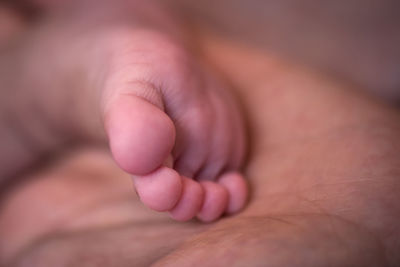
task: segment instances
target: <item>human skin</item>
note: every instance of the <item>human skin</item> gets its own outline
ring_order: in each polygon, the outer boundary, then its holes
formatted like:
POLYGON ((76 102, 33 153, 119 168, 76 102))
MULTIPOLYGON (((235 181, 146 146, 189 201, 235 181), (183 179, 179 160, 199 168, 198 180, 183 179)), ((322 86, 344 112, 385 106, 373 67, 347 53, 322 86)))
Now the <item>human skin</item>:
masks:
POLYGON ((114 164, 106 152, 90 147, 65 156, 43 169, 20 178, 26 182, 18 184, 3 197, 0 225, 0 254, 3 261, 12 262, 11 266, 136 266, 227 266, 398 266, 400 205, 399 187, 400 161, 399 144, 400 130, 398 110, 367 96, 363 92, 313 71, 272 56, 266 52, 205 35, 199 42, 204 49, 204 56, 232 82, 246 112, 251 143, 246 173, 252 186, 252 197, 246 210, 233 217, 223 219, 211 224, 173 222, 164 215, 152 213, 140 205, 130 189, 131 181, 114 164))
POLYGON ((218 218, 224 213, 236 213, 244 207, 247 194, 246 182, 239 171, 243 161, 246 148, 244 127, 240 112, 227 86, 204 66, 190 51, 185 31, 171 13, 152 2, 119 0, 111 2, 87 0, 63 2, 43 15, 18 42, 1 53, 0 78, 2 93, 0 116, 0 144, 3 148, 0 158, 0 183, 12 182, 13 176, 33 165, 44 155, 50 155, 66 147, 83 142, 108 142, 114 160, 123 170, 132 175, 137 193, 143 203, 154 210, 168 212, 175 220, 186 221, 196 216, 201 220, 209 222, 218 218))

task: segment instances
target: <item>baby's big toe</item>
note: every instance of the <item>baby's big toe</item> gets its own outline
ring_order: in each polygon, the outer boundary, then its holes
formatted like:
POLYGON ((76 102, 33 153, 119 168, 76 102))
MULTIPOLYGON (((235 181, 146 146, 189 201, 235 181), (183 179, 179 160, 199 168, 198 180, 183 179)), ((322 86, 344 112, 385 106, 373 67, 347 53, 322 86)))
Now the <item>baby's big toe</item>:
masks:
POLYGON ((166 114, 156 106, 139 97, 132 95, 121 95, 116 97, 108 106, 105 112, 105 126, 109 139, 111 149, 115 160, 120 167, 129 173, 136 175, 143 175, 148 174, 160 167, 167 158, 173 147, 175 140, 175 131, 174 124, 166 114))

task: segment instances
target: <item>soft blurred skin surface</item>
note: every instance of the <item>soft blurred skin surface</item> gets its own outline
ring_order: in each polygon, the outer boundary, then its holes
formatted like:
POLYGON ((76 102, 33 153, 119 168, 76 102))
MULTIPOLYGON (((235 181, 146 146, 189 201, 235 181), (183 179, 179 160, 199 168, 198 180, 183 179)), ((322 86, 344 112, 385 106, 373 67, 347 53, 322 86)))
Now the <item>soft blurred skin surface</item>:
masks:
POLYGON ((0 164, 4 166, 0 173, 0 182, 9 181, 22 170, 34 165, 43 157, 72 144, 91 141, 107 141, 114 159, 120 168, 132 175, 136 190, 143 204, 157 211, 169 212, 176 220, 185 221, 197 216, 200 220, 209 222, 217 219, 225 212, 232 214, 244 208, 248 193, 246 182, 238 169, 243 165, 246 148, 245 131, 240 110, 227 85, 214 74, 206 69, 184 44, 187 37, 185 31, 170 12, 151 2, 133 1, 90 1, 67 2, 56 10, 48 11, 17 45, 4 52, 1 67, 3 73, 2 126, 3 130, 1 141, 4 153, 0 157, 0 164))
POLYGON ((172 0, 173 3, 179 2, 179 8, 183 8, 196 20, 219 34, 223 34, 239 42, 243 42, 284 55, 288 59, 313 66, 338 78, 347 80, 363 88, 392 101, 398 101, 399 97, 400 76, 399 72, 400 53, 398 48, 400 44, 399 30, 400 20, 398 13, 400 6, 397 0, 358 0, 322 2, 317 0, 248 1, 236 0, 223 0, 215 2, 211 0, 193 2, 172 0))
POLYGON ((22 19, 15 11, 5 6, 0 6, 0 47, 6 45, 9 41, 14 39, 17 34, 21 32, 24 27, 22 19))
POLYGON ((253 189, 252 198, 246 210, 236 216, 206 225, 194 222, 183 224, 174 222, 165 216, 151 212, 142 206, 132 192, 131 181, 115 165, 105 150, 91 147, 81 148, 69 153, 35 171, 20 177, 20 182, 3 194, 0 218, 0 258, 3 265, 22 266, 147 266, 151 264, 162 266, 328 266, 397 266, 400 261, 398 257, 400 232, 398 225, 400 218, 399 194, 400 156, 398 142, 400 135, 400 123, 398 110, 368 95, 353 85, 335 80, 313 69, 307 68, 271 53, 200 30, 196 43, 212 66, 231 82, 244 107, 250 133, 251 146, 246 171, 253 189))

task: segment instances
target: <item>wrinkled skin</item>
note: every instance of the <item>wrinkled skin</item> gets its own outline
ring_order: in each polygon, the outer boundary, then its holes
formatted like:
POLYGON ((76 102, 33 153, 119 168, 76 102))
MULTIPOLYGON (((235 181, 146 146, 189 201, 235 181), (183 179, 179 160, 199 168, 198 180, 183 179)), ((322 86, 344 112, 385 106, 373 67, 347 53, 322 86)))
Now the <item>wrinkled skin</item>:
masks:
POLYGON ((8 266, 138 266, 210 266, 397 266, 400 262, 399 254, 400 188, 400 121, 398 110, 379 102, 344 84, 331 80, 327 77, 250 48, 204 35, 202 45, 205 55, 233 84, 246 112, 251 144, 246 173, 252 186, 252 197, 246 210, 235 216, 210 224, 173 222, 167 216, 149 211, 140 204, 134 195, 130 179, 117 168, 107 153, 99 148, 87 147, 61 156, 58 160, 19 179, 25 182, 18 183, 3 196, 0 217, 0 253, 1 263, 8 266))

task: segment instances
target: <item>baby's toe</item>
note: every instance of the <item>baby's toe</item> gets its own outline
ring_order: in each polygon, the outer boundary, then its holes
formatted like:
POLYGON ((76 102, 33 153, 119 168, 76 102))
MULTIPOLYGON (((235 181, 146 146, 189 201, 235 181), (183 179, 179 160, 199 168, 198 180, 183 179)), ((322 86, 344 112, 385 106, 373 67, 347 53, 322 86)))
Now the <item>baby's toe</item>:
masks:
POLYGON ((226 210, 226 214, 231 214, 236 213, 242 209, 245 205, 248 197, 248 186, 246 181, 241 173, 235 172, 231 172, 222 175, 218 181, 219 184, 226 188, 229 194, 229 199, 226 210))
POLYGON ((224 212, 227 206, 229 200, 229 196, 228 192, 226 188, 216 183, 207 181, 199 182, 203 187, 205 195, 204 196, 204 200, 203 205, 200 211, 197 215, 198 219, 205 222, 210 222, 215 220, 219 218, 224 212))
POLYGON ((178 203, 170 212, 171 217, 179 221, 186 221, 191 219, 198 213, 202 206, 204 198, 204 194, 203 187, 197 182, 187 177, 183 177, 183 190, 182 195, 178 203))
POLYGON ((175 130, 173 122, 170 119, 161 109, 145 100, 133 95, 128 95, 120 94, 110 103, 105 112, 105 127, 107 132, 112 153, 118 165, 127 172, 136 175, 144 175, 149 173, 161 166, 168 156, 172 149, 175 141, 175 130))
POLYGON ((161 167, 154 172, 148 175, 142 176, 134 176, 134 184, 141 201, 147 206, 152 209, 158 211, 167 211, 172 209, 178 202, 181 197, 183 189, 183 184, 181 176, 177 172, 172 169, 165 167, 161 167))

